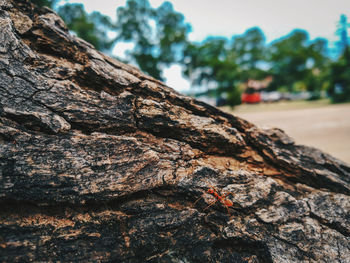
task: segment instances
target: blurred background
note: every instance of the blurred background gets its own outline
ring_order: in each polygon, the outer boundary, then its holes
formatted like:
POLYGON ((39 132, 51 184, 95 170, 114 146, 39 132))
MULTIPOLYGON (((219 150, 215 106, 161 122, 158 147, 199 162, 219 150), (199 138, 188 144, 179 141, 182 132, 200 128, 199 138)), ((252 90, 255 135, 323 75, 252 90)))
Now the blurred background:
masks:
POLYGON ((314 146, 350 164, 350 44, 349 34, 350 0, 285 0, 251 0, 247 1, 233 0, 208 1, 198 0, 174 0, 170 2, 158 0, 32 0, 35 4, 52 8, 63 18, 71 32, 91 43, 99 50, 122 61, 136 66, 146 73, 163 81, 180 92, 221 108, 256 124, 261 127, 279 127, 296 140, 296 143, 314 146))

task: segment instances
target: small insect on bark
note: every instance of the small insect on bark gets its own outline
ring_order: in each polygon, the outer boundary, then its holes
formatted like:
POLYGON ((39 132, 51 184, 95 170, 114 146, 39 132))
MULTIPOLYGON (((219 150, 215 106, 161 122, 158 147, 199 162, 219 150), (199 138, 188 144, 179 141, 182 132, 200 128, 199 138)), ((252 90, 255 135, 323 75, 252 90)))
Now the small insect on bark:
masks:
MULTIPOLYGON (((219 202, 224 206, 225 206, 229 215, 231 215, 229 209, 229 207, 233 207, 233 202, 230 200, 226 198, 230 193, 228 193, 224 195, 220 195, 218 190, 216 190, 216 188, 212 186, 210 186, 210 187, 207 191, 207 193, 213 196, 216 200, 211 204, 204 209, 204 211, 216 203, 219 202)), ((202 198, 204 197, 201 197, 195 201, 194 205, 202 198)))

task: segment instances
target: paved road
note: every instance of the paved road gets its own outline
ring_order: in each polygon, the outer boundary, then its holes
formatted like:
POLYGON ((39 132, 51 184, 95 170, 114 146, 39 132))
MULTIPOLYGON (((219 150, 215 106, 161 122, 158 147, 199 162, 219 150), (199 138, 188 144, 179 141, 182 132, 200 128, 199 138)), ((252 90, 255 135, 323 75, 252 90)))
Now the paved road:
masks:
POLYGON ((320 149, 350 164, 350 104, 341 104, 339 105, 329 105, 317 108, 313 108, 273 111, 247 112, 234 112, 232 113, 243 118, 261 127, 277 127, 282 129, 289 135, 295 139, 296 143, 312 146, 320 149))

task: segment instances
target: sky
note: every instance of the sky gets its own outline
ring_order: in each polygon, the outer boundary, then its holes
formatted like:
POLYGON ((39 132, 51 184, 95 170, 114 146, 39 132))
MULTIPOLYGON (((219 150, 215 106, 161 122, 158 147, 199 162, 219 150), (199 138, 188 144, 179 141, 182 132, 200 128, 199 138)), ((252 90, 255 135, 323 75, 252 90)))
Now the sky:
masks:
MULTIPOLYGON (((175 10, 181 13, 185 16, 186 22, 190 23, 192 27, 192 31, 189 35, 190 41, 201 41, 210 35, 231 37, 235 35, 243 34, 247 29, 257 26, 261 28, 264 33, 268 43, 288 34, 294 29, 298 28, 308 31, 311 39, 322 37, 328 39, 331 47, 338 38, 335 33, 339 19, 341 14, 345 14, 350 21, 350 0, 218 0, 214 1, 210 0, 169 0, 173 5, 175 10)), ((83 3, 87 12, 98 11, 115 19, 116 15, 116 8, 125 5, 126 0, 70 0, 69 3, 83 3)), ((189 88, 189 83, 181 77, 181 67, 175 65, 165 70, 166 84, 180 91, 186 92, 189 88)), ((165 0, 148 0, 153 7, 157 7, 165 0)), ((115 51, 116 55, 120 56, 127 46, 119 46, 115 51)))

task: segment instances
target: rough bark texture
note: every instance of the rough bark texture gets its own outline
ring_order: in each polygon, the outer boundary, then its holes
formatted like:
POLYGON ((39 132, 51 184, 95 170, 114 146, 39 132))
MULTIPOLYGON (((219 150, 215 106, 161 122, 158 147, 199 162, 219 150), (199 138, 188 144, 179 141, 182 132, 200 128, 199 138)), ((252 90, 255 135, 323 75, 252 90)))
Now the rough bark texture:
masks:
POLYGON ((97 52, 92 46, 70 34, 61 19, 52 11, 46 8, 38 9, 25 0, 0 0, 0 262, 46 261, 117 262, 350 262, 350 166, 316 149, 297 145, 279 129, 261 130, 249 123, 196 100, 180 95, 162 83, 145 75, 136 69, 97 52), (215 197, 206 191, 214 189, 234 203, 228 210, 220 201, 213 204, 215 197))

